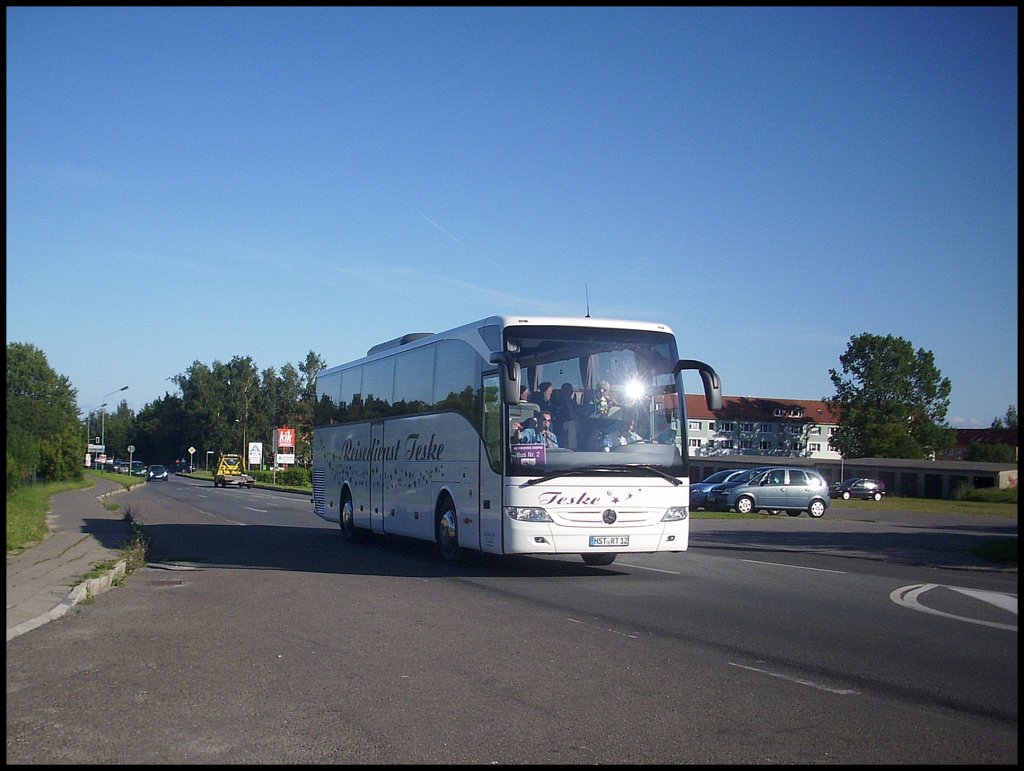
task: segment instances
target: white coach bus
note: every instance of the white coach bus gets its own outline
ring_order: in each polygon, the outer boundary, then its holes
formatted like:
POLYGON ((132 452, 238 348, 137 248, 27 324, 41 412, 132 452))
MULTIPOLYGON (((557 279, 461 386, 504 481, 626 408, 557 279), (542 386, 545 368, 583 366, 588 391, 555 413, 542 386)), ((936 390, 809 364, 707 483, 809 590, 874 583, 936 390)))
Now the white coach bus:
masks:
POLYGON ((620 553, 680 552, 687 550, 689 530, 689 476, 683 370, 699 371, 709 408, 721 407, 721 387, 717 373, 703 362, 679 359, 673 331, 664 324, 589 318, 495 316, 439 333, 415 333, 372 347, 365 358, 324 370, 316 379, 317 407, 313 435, 313 508, 319 517, 339 524, 343 537, 355 541, 374 532, 434 541, 443 560, 457 563, 471 550, 494 554, 580 554, 589 565, 610 565, 620 553), (532 393, 544 382, 568 397, 554 414, 557 442, 522 442, 541 407, 521 398, 521 387, 532 393))

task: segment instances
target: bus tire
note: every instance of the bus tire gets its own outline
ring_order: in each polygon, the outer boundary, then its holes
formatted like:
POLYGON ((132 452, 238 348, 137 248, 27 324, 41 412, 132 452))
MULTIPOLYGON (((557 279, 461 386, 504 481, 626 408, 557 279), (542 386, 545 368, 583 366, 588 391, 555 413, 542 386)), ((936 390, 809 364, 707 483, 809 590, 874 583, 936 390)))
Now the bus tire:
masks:
POLYGON ((458 544, 458 516, 452 499, 445 495, 439 503, 435 524, 435 536, 438 552, 443 561, 450 564, 459 564, 465 559, 465 550, 458 544))
POLYGON ((584 563, 590 566, 603 566, 610 565, 615 561, 617 554, 615 553, 585 553, 581 555, 584 563))
POLYGON ((359 543, 365 541, 365 532, 354 525, 354 510, 351 498, 347 493, 343 496, 340 510, 339 521, 341 532, 343 539, 351 543, 359 543))

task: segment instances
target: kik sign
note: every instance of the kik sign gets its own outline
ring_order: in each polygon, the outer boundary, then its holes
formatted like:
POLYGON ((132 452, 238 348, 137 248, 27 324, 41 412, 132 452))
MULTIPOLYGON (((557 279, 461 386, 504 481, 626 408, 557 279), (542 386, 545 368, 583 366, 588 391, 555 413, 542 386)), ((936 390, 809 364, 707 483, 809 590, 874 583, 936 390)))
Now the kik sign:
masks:
POLYGON ((276 446, 280 448, 284 447, 293 448, 295 447, 295 430, 287 427, 283 427, 276 430, 277 436, 276 446))

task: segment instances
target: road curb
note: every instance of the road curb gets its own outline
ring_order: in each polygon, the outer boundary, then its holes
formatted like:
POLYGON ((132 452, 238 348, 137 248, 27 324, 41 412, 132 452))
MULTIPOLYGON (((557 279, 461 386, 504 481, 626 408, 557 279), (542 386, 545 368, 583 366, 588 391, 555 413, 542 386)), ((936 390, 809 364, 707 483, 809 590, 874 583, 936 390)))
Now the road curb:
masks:
POLYGON ((24 622, 6 630, 6 638, 7 642, 44 624, 62 617, 77 604, 103 593, 110 589, 116 581, 125 576, 127 571, 127 559, 121 559, 110 569, 98 577, 88 579, 76 585, 61 602, 49 611, 28 621, 24 622))
MULTIPOLYGON (((5 630, 7 642, 38 627, 63 616, 75 606, 109 590, 115 583, 127 575, 128 561, 127 557, 120 557, 112 566, 97 577, 85 579, 74 586, 60 602, 48 611, 5 630)), ((129 492, 130 488, 120 487, 94 497, 101 503, 109 496, 129 492)), ((48 531, 43 540, 53 536, 49 525, 50 515, 47 514, 48 531)), ((93 564, 102 564, 109 560, 100 560, 93 564)), ((121 553, 111 549, 112 555, 121 553)))

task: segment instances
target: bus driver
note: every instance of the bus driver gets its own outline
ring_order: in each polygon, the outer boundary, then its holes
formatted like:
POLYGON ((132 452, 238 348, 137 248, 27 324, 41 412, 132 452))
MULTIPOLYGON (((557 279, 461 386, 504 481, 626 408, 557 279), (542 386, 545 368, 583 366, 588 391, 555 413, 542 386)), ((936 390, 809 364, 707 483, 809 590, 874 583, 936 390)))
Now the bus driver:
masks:
POLYGON ((541 410, 536 418, 530 418, 525 421, 526 428, 515 422, 512 427, 517 433, 515 437, 516 443, 525 444, 543 444, 548 448, 558 448, 558 439, 551 426, 552 418, 550 411, 541 410))

